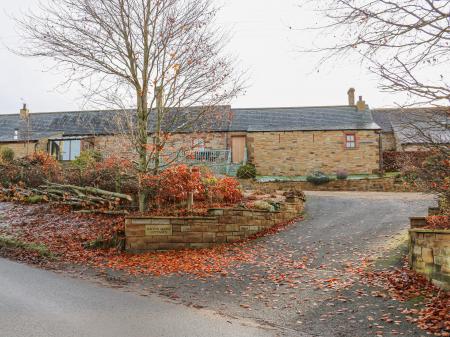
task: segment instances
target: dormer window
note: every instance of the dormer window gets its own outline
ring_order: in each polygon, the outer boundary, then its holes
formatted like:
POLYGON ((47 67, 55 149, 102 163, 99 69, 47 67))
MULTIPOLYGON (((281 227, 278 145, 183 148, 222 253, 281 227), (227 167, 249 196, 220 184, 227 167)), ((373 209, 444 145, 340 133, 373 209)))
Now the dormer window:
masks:
POLYGON ((13 138, 14 140, 18 140, 19 136, 19 132, 18 129, 16 129, 14 130, 14 134, 13 138))

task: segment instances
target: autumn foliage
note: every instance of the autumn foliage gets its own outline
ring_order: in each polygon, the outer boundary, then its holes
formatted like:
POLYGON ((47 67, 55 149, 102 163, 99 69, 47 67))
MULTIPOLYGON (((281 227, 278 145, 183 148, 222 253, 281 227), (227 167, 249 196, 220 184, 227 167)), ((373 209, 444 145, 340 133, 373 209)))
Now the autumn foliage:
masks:
POLYGON ((404 152, 406 151, 401 152, 397 151, 383 151, 383 167, 386 172, 398 172, 402 170, 405 166, 405 164, 417 166, 420 166, 425 159, 430 155, 428 151, 412 151, 404 152))
POLYGON ((440 209, 443 215, 450 215, 450 163, 448 149, 434 149, 433 151, 425 152, 427 156, 422 155, 412 160, 404 160, 402 168, 402 172, 406 180, 411 184, 423 191, 430 192, 438 196, 440 200, 439 203, 440 209))
POLYGON ((36 187, 43 184, 46 180, 59 181, 61 178, 62 169, 59 163, 51 156, 44 152, 36 152, 31 155, 24 158, 16 159, 10 161, 2 162, 0 165, 0 184, 4 186, 8 186, 21 183, 29 187, 36 187))
POLYGON ((426 218, 426 222, 427 228, 434 229, 450 229, 450 216, 446 215, 434 215, 426 218))
POLYGON ((158 175, 145 175, 143 178, 145 184, 150 190, 154 200, 157 205, 164 205, 178 203, 186 201, 189 193, 193 193, 195 201, 205 201, 220 202, 226 204, 233 204, 242 200, 242 193, 239 187, 239 182, 233 178, 227 177, 221 178, 215 177, 208 169, 192 168, 182 164, 167 168, 158 175))

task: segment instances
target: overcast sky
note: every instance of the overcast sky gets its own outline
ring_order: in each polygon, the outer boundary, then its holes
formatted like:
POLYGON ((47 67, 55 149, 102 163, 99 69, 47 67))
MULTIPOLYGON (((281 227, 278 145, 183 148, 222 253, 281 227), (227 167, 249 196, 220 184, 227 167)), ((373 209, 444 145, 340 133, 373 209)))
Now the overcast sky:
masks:
MULTIPOLYGON (((296 51, 302 46, 310 46, 316 36, 309 33, 290 30, 289 26, 302 27, 318 19, 314 13, 298 6, 299 0, 218 0, 224 6, 218 18, 219 24, 233 33, 229 47, 231 52, 240 60, 240 66, 248 70, 249 86, 246 94, 233 101, 233 107, 262 107, 332 105, 347 104, 346 92, 350 86, 357 88, 357 95, 363 95, 367 103, 372 107, 384 107, 393 105, 399 98, 379 91, 377 87, 377 80, 355 61, 342 60, 317 72, 316 68, 317 56, 301 54, 296 51)), ((24 100, 33 112, 76 110, 80 108, 81 100, 77 99, 80 95, 76 88, 61 89, 58 85, 65 75, 47 71, 46 61, 34 59, 25 59, 10 52, 7 47, 13 48, 20 43, 12 17, 30 9, 37 4, 39 0, 1 1, 0 6, 0 113, 16 113, 24 100)))

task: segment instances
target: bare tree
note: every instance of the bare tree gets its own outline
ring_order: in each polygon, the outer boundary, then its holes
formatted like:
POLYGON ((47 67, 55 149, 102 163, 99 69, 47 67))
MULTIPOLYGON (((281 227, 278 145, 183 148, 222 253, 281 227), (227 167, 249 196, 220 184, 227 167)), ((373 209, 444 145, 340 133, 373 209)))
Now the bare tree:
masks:
MULTIPOLYGON (((224 36, 213 26, 217 8, 213 7, 210 0, 47 0, 37 13, 31 13, 18 21, 24 34, 24 47, 19 53, 27 56, 51 58, 57 67, 68 73, 68 83, 79 82, 87 91, 90 102, 106 102, 122 107, 122 125, 131 139, 139 158, 137 165, 140 176, 150 171, 157 173, 160 168, 160 156, 164 144, 163 125, 176 125, 175 131, 195 125, 196 121, 212 119, 212 107, 226 103, 242 90, 242 84, 234 69, 234 60, 223 54, 224 36), (188 108, 193 106, 204 106, 209 108, 199 109, 191 116, 188 108), (124 109, 130 104, 136 109, 124 109)), ((140 211, 144 210, 148 193, 140 183, 139 203, 140 211)))
POLYGON ((318 52, 325 53, 322 61, 357 53, 368 67, 382 79, 381 88, 387 91, 405 93, 412 97, 416 102, 443 105, 448 105, 450 99, 449 70, 448 64, 450 60, 450 1, 427 0, 316 0, 312 3, 323 14, 318 26, 314 28, 327 35, 324 39, 315 39, 319 44, 325 40, 325 45, 318 45, 311 48, 304 48, 311 52, 318 52))
POLYGON ((323 38, 314 40, 317 45, 302 50, 322 54, 321 62, 334 61, 340 58, 355 56, 374 73, 380 78, 380 88, 386 91, 396 93, 405 93, 410 99, 407 104, 402 104, 402 108, 423 104, 435 106, 427 109, 403 109, 391 117, 396 136, 411 144, 418 144, 418 149, 428 151, 429 158, 418 165, 411 165, 404 163, 404 170, 411 172, 415 183, 419 183, 427 190, 442 196, 449 205, 448 177, 450 150, 449 106, 450 98, 449 72, 450 50, 450 1, 446 0, 313 0, 303 0, 303 3, 311 4, 322 13, 318 26, 307 29, 317 29, 323 38))

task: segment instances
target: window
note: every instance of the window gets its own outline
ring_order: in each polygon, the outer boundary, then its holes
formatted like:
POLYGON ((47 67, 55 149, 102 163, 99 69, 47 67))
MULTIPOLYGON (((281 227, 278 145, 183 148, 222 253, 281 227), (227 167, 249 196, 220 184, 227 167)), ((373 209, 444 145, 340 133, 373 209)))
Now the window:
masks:
POLYGON ((356 147, 356 135, 354 134, 346 134, 345 137, 345 148, 350 149, 355 149, 356 147))
POLYGON ((49 144, 49 153, 53 156, 58 160, 63 161, 71 161, 76 159, 80 155, 81 151, 81 139, 69 139, 65 140, 61 139, 59 140, 51 140, 49 144))

